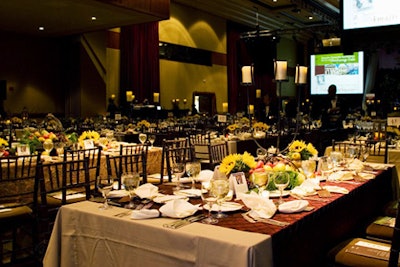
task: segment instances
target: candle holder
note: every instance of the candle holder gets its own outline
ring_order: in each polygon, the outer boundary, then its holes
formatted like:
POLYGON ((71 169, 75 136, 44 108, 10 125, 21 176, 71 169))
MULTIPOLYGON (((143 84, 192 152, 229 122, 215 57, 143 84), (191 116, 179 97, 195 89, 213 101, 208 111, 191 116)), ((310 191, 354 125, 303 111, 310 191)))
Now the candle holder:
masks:
POLYGON ((276 149, 278 154, 280 149, 281 128, 281 119, 282 99, 281 95, 282 91, 282 83, 283 81, 287 81, 287 61, 278 60, 274 60, 274 73, 275 81, 277 84, 277 93, 278 105, 277 124, 277 128, 278 132, 276 149))
POLYGON ((301 120, 301 114, 300 110, 301 106, 301 93, 303 85, 305 85, 307 82, 307 74, 308 68, 305 66, 301 66, 297 65, 296 67, 295 78, 295 83, 298 89, 298 93, 297 98, 298 96, 297 108, 296 113, 297 111, 296 118, 296 134, 298 134, 301 120))
POLYGON ((243 66, 242 69, 242 85, 247 87, 246 90, 247 96, 247 111, 250 122, 250 126, 252 123, 252 114, 250 114, 249 110, 250 104, 249 89, 248 87, 254 85, 253 84, 254 78, 254 64, 251 64, 251 66, 243 66))

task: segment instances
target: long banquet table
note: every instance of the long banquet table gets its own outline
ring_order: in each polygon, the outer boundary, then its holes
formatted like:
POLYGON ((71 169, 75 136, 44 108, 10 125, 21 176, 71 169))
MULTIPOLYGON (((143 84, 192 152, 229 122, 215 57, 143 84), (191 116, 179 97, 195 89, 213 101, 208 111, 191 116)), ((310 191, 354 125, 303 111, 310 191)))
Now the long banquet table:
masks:
MULTIPOLYGON (((63 206, 59 211, 43 263, 44 267, 67 266, 264 266, 286 267, 295 266, 319 267, 323 265, 327 251, 336 244, 348 237, 360 234, 368 223, 381 212, 382 207, 393 198, 392 191, 393 165, 387 171, 379 171, 376 178, 360 183, 334 183, 349 190, 349 194, 332 194, 326 202, 309 200, 310 206, 314 207, 313 211, 290 214, 276 213, 273 218, 279 220, 289 222, 289 226, 283 227, 261 223, 249 223, 240 216, 243 211, 234 212, 214 226, 194 223, 179 229, 171 229, 163 228, 162 224, 175 220, 168 218, 160 218, 144 220, 132 220, 128 217, 119 218, 114 215, 123 212, 122 208, 115 207, 105 211, 98 209, 99 203, 84 202, 63 206)), ((290 195, 286 200, 292 200, 290 195)))

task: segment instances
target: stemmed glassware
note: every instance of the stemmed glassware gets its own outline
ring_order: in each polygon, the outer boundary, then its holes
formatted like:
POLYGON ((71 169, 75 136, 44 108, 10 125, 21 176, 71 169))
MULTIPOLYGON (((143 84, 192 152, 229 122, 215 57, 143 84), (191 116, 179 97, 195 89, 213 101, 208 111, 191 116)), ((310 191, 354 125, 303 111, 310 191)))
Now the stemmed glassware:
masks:
POLYGON ((124 189, 128 192, 130 200, 129 205, 128 203, 127 208, 132 209, 134 208, 133 197, 135 189, 139 186, 140 182, 140 177, 138 173, 136 172, 126 172, 121 175, 121 181, 124 187, 124 189))
POLYGON ((140 133, 138 137, 141 144, 144 145, 145 141, 146 143, 147 138, 147 134, 143 133, 140 133))
POLYGON ((179 163, 179 162, 173 164, 171 170, 174 175, 176 179, 176 185, 173 189, 173 190, 178 191, 182 189, 183 187, 182 183, 181 183, 180 179, 183 175, 185 171, 185 164, 183 163, 179 163))
POLYGON ((316 169, 316 161, 313 159, 309 159, 307 160, 303 160, 301 163, 302 168, 307 178, 311 178, 314 173, 316 169))
POLYGON ((113 141, 114 136, 114 132, 110 130, 111 131, 107 131, 106 134, 106 138, 109 144, 113 141))
POLYGON ((230 180, 225 177, 216 177, 218 178, 214 178, 211 180, 212 186, 212 193, 216 198, 216 202, 218 205, 218 212, 215 216, 215 218, 223 218, 228 216, 222 212, 222 203, 225 202, 230 190, 229 189, 229 181, 230 180))
POLYGON ((43 143, 43 148, 47 153, 47 155, 50 155, 50 153, 54 146, 53 141, 50 139, 46 139, 43 143))
POLYGON ((152 134, 150 135, 149 136, 149 141, 151 144, 150 149, 153 148, 153 145, 156 139, 156 136, 152 134))
POLYGON ((191 179, 192 185, 191 189, 196 189, 195 186, 195 180, 196 178, 199 174, 201 170, 201 163, 198 161, 194 161, 186 163, 186 172, 190 179, 191 179))
POLYGON ((208 207, 208 214, 207 218, 203 219, 201 223, 210 224, 214 224, 218 223, 218 219, 217 219, 212 216, 211 215, 212 207, 216 202, 217 198, 213 195, 212 187, 212 183, 209 181, 205 181, 207 182, 202 182, 201 187, 201 196, 203 203, 203 208, 206 204, 208 207))
POLYGON ((330 172, 331 172, 333 167, 332 160, 329 158, 331 157, 324 156, 319 159, 319 171, 320 171, 323 178, 323 179, 327 180, 330 172))
POLYGON ((272 178, 275 185, 278 189, 280 193, 280 196, 277 204, 279 205, 283 203, 284 203, 282 196, 283 194, 283 190, 288 186, 290 181, 290 174, 284 171, 279 171, 274 173, 272 177, 272 178))
POLYGON ((367 159, 369 155, 369 149, 371 149, 367 146, 363 146, 362 149, 361 154, 363 163, 364 162, 367 160, 367 159))
POLYGON ((99 177, 97 181, 97 188, 98 190, 102 195, 104 199, 104 203, 98 208, 105 210, 109 208, 108 201, 107 197, 110 192, 113 188, 113 181, 111 178, 107 177, 99 177))
POLYGON ((54 145, 55 148, 58 156, 59 157, 61 158, 62 157, 64 152, 64 148, 65 144, 62 142, 56 142, 54 145))

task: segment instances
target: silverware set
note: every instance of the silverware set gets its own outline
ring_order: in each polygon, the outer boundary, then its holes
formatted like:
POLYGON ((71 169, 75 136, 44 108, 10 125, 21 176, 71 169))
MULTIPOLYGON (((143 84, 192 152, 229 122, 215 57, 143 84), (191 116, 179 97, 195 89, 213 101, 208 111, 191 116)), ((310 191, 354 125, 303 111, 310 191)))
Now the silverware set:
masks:
POLYGON ((206 216, 205 214, 201 214, 199 215, 195 215, 191 216, 178 220, 163 225, 165 228, 176 229, 180 228, 184 226, 203 219, 207 217, 206 216))
POLYGON ((265 223, 282 227, 287 226, 290 224, 290 223, 277 220, 268 218, 261 218, 253 217, 249 215, 249 212, 247 212, 241 214, 245 220, 246 220, 251 223, 255 223, 260 222, 265 223))

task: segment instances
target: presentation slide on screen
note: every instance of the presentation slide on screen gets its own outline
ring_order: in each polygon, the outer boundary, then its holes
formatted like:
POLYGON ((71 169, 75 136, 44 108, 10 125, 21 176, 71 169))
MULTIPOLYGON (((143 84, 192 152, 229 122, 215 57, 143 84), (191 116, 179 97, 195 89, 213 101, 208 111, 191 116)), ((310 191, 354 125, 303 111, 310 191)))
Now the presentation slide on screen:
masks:
POLYGON ((343 2, 343 29, 346 30, 362 28, 386 26, 400 24, 400 0, 348 0, 343 2))
POLYGON ((351 55, 343 55, 343 53, 321 54, 311 56, 310 67, 311 95, 318 95, 327 94, 329 85, 334 84, 337 86, 337 94, 362 94, 364 86, 364 63, 363 52, 356 52, 351 55))

